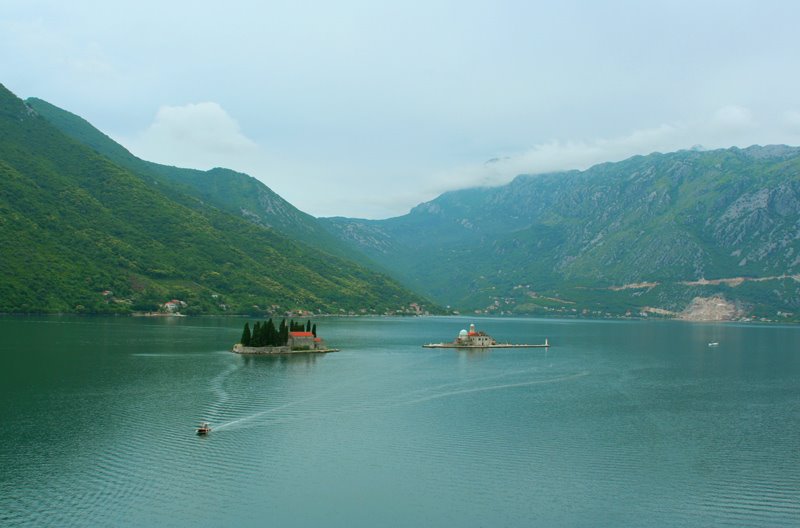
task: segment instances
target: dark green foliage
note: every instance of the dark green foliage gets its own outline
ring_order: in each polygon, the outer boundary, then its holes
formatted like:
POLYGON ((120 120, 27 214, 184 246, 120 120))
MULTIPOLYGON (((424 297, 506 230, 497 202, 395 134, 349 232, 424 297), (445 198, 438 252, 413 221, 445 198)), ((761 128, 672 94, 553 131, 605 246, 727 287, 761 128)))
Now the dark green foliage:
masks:
POLYGON ((190 195, 205 203, 263 227, 270 227, 290 239, 308 244, 316 251, 321 250, 348 260, 353 260, 368 267, 375 267, 375 263, 366 258, 362 253, 355 253, 326 230, 317 219, 297 209, 261 182, 253 177, 224 168, 216 168, 206 171, 168 166, 141 160, 83 119, 37 98, 29 98, 26 103, 62 132, 125 168, 149 181, 157 182, 169 192, 190 195))
POLYGON ((288 326, 285 319, 281 321, 279 330, 276 328, 271 318, 263 322, 256 321, 253 326, 252 338, 248 335, 249 329, 248 323, 245 323, 244 331, 241 344, 245 346, 260 347, 273 346, 271 347, 286 346, 288 342, 289 333, 288 326), (245 334, 247 334, 249 344, 244 344, 245 334))
POLYGON ((265 323, 265 341, 267 346, 281 346, 286 343, 281 343, 280 338, 277 331, 271 318, 265 323))
POLYGON ((279 342, 284 344, 288 342, 289 332, 289 328, 284 318, 280 324, 278 334, 278 338, 279 342))
MULTIPOLYGON (((186 302, 183 313, 244 313, 263 314, 295 309, 334 313, 362 308, 382 312, 414 302, 415 296, 387 277, 308 246, 212 206, 152 171, 139 171, 133 164, 123 167, 62 133, 0 85, 0 290, 0 312, 46 312, 125 313, 155 310, 172 298, 186 302)), ((101 140, 89 134, 80 140, 101 140)), ((128 154, 120 147, 114 157, 128 154)))
POLYGON ((313 324, 310 330, 314 337, 317 337, 316 324, 313 324))
POLYGON ((248 321, 245 323, 240 343, 244 346, 251 346, 251 333, 248 321))
POLYGON ((280 336, 276 330, 271 318, 264 322, 256 322, 255 324, 258 329, 258 337, 253 340, 253 346, 263 347, 266 346, 282 346, 286 344, 285 340, 281 340, 280 336))

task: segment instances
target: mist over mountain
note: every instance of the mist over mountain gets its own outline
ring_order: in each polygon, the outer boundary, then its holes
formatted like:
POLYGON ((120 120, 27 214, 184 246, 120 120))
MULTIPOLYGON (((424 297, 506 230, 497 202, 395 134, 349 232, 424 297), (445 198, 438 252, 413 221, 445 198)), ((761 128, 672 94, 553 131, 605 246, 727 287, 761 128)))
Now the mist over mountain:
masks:
MULTIPOLYGON (((248 175, 221 168, 204 171, 167 166, 140 160, 80 117, 35 98, 24 103, 4 93, 4 141, 5 209, 25 215, 31 224, 6 237, 6 247, 27 254, 27 260, 12 256, 4 264, 17 279, 4 311, 71 311, 76 305, 107 310, 109 303, 96 297, 96 289, 114 289, 134 306, 151 306, 163 296, 207 296, 251 283, 261 293, 237 298, 236 310, 265 304, 286 307, 294 302, 322 310, 382 312, 394 304, 406 306, 427 296, 453 310, 511 314, 660 315, 693 317, 692 313, 712 312, 710 318, 796 319, 800 305, 800 149, 781 145, 757 146, 706 151, 700 148, 639 156, 578 171, 519 176, 507 185, 450 191, 413 209, 409 214, 391 219, 312 218, 248 175), (144 229, 139 239, 160 244, 157 251, 131 258, 124 251, 136 253, 143 247, 128 243, 104 242, 98 258, 89 242, 67 243, 52 233, 55 224, 74 236, 76 218, 104 225, 94 243, 108 235, 107 219, 118 223, 117 231, 144 229), (31 303, 29 286, 44 257, 60 262, 65 254, 82 269, 102 268, 97 278, 83 277, 91 293, 76 294, 79 275, 72 264, 44 281, 68 282, 38 293, 39 300, 31 303), (116 188, 118 204, 109 209, 105 200, 70 205, 40 183, 52 177, 73 187, 77 196, 97 196, 97 184, 87 174, 114 172, 104 185, 116 188), (220 263, 206 262, 203 282, 190 278, 189 267, 180 263, 183 249, 214 255, 224 251, 219 244, 231 244, 242 257, 221 259, 235 278, 232 283, 218 280, 220 263), (193 218, 165 240, 175 219, 193 218), (178 232, 184 231, 198 243, 181 246, 178 232), (79 302, 52 300, 68 289, 79 302), (47 213, 60 215, 68 221, 46 224, 47 213), (72 164, 51 161, 71 151, 72 164), (160 264, 142 268, 143 261, 157 257, 160 264), (380 272, 387 272, 411 290, 404 289, 380 272), (314 278, 296 270, 310 266, 314 278), (174 251, 181 258, 159 261, 174 251), (211 239, 189 234, 199 229, 211 239), (24 174, 28 182, 11 177, 24 174)), ((204 313, 226 303, 203 301, 204 313)))
POLYGON ((456 190, 416 207, 408 215, 379 221, 342 218, 323 219, 330 231, 397 275, 404 283, 455 309, 497 313, 667 314, 685 311, 695 298, 720 300, 739 317, 792 318, 800 306, 800 149, 781 145, 704 151, 694 150, 634 157, 621 162, 600 164, 583 171, 520 176, 505 186, 456 190))

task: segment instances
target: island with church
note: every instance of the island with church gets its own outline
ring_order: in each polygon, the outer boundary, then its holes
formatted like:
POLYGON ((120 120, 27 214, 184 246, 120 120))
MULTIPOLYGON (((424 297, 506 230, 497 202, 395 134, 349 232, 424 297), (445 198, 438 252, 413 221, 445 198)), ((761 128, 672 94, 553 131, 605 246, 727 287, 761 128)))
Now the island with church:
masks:
POLYGON ((321 353, 336 352, 340 349, 329 348, 323 339, 317 336, 316 324, 312 324, 310 320, 304 323, 291 320, 287 323, 284 318, 277 328, 271 318, 263 322, 256 322, 251 330, 249 322, 245 323, 240 342, 235 344, 232 351, 241 354, 264 355, 274 355, 304 353, 321 353))
POLYGON ((421 345, 425 348, 457 348, 476 349, 499 348, 550 348, 549 340, 546 337, 543 344, 521 344, 499 343, 489 335, 482 331, 477 331, 474 324, 470 324, 469 331, 463 328, 452 342, 440 343, 432 343, 421 345))

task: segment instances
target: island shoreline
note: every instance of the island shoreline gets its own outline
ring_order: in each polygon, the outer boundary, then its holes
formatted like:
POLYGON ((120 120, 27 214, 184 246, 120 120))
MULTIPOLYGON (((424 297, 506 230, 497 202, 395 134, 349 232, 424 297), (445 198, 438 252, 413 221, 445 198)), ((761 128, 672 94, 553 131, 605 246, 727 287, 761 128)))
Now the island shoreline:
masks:
POLYGON ((243 355, 281 355, 317 353, 323 354, 326 353, 337 352, 341 349, 330 348, 316 349, 293 349, 288 346, 276 346, 254 347, 243 346, 239 342, 232 347, 232 352, 243 355))

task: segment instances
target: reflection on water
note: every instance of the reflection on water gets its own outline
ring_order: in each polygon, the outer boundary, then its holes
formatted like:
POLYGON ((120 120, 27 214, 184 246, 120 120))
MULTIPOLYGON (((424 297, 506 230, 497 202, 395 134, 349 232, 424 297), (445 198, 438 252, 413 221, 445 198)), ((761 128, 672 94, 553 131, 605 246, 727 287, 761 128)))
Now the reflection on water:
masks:
POLYGON ((315 364, 322 355, 315 353, 292 353, 294 354, 270 355, 242 355, 245 365, 263 363, 267 365, 277 364, 283 366, 288 365, 304 365, 306 366, 315 364))
POLYGON ((550 340, 552 349, 422 350, 421 343, 447 340, 470 321, 456 318, 389 319, 365 318, 323 319, 319 325, 327 340, 343 350, 329 355, 241 356, 228 351, 242 329, 240 319, 39 318, 0 318, 3 427, 0 434, 0 524, 6 526, 116 525, 366 526, 389 523, 397 526, 700 525, 794 526, 800 522, 800 328, 786 326, 700 325, 677 323, 483 319, 480 326, 499 339, 518 342, 550 340), (193 434, 199 420, 209 420, 214 430, 205 438, 193 434))

